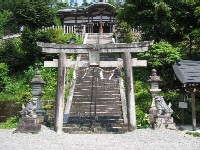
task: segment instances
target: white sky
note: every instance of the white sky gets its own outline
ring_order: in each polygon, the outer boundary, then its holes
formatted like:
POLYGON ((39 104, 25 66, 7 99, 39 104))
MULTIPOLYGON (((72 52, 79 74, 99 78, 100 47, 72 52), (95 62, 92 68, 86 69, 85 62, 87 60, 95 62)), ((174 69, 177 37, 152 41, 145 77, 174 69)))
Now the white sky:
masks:
MULTIPOLYGON (((83 0, 77 0, 77 2, 79 5, 80 6, 83 2, 83 0)), ((87 0, 88 3, 92 1, 93 0, 87 0)))

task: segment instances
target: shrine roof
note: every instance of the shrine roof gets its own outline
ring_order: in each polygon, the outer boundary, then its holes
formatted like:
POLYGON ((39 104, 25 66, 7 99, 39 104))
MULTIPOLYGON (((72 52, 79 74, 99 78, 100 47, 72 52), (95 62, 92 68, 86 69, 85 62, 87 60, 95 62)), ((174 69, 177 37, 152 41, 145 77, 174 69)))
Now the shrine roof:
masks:
POLYGON ((74 7, 69 7, 58 10, 59 13, 76 12, 83 12, 96 8, 103 8, 107 7, 108 8, 115 9, 116 7, 108 3, 102 2, 97 2, 99 3, 94 3, 88 6, 81 6, 76 8, 74 7))
POLYGON ((200 61, 183 60, 179 61, 181 62, 177 62, 174 66, 173 64, 173 69, 176 75, 176 76, 182 84, 189 84, 191 83, 200 84, 200 61))
POLYGON ((94 3, 86 7, 85 9, 92 9, 94 7, 107 7, 105 6, 110 7, 114 9, 117 8, 111 4, 103 2, 97 2, 99 3, 94 3))

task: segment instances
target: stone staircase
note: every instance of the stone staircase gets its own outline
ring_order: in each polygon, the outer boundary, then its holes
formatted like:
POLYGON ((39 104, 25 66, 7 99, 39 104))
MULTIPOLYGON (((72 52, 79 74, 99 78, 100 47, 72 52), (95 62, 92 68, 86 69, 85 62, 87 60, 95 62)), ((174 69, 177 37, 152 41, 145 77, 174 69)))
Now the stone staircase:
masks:
POLYGON ((112 33, 101 33, 100 36, 99 35, 99 33, 90 33, 89 35, 88 33, 87 42, 85 43, 90 44, 96 44, 97 42, 98 36, 99 36, 99 42, 100 44, 104 44, 113 43, 112 39, 113 35, 112 33))
MULTIPOLYGON (((125 132, 128 130, 127 125, 124 120, 122 108, 123 103, 121 99, 120 91, 118 70, 114 68, 108 68, 90 67, 88 68, 81 68, 76 71, 76 82, 75 86, 69 115, 68 122, 63 124, 63 131, 70 133, 99 133, 120 132, 125 132)), ((92 44, 96 43, 99 34, 88 34, 87 44, 92 44)), ((113 36, 110 34, 104 34, 99 37, 99 41, 105 44, 108 42, 113 42, 109 39, 113 36)), ((108 56, 101 56, 102 60, 116 59, 110 55, 108 56)), ((81 60, 88 60, 88 56, 84 54, 85 55, 81 55, 81 60)))

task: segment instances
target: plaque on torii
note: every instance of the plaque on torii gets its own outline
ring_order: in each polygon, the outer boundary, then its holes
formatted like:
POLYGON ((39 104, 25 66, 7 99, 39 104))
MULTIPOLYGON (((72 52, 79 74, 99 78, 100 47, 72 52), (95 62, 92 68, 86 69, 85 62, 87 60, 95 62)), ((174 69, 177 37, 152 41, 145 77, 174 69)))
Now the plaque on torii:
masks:
POLYGON ((53 61, 45 61, 44 64, 45 67, 58 67, 58 71, 57 92, 56 100, 55 121, 54 130, 58 133, 62 132, 63 120, 64 97, 65 83, 66 67, 88 67, 92 66, 107 67, 125 67, 126 87, 126 95, 127 107, 128 127, 129 131, 136 129, 136 117, 135 102, 134 93, 132 67, 143 67, 147 66, 147 61, 143 60, 131 59, 131 53, 136 53, 143 52, 147 51, 149 46, 153 44, 153 41, 146 41, 144 42, 127 43, 103 44, 64 44, 47 43, 39 42, 38 41, 37 46, 42 47, 42 51, 45 53, 60 54, 58 60, 54 59, 53 61), (100 53, 123 53, 123 60, 118 58, 118 61, 100 61, 100 53), (89 61, 73 61, 69 59, 66 59, 66 54, 89 54, 89 61))

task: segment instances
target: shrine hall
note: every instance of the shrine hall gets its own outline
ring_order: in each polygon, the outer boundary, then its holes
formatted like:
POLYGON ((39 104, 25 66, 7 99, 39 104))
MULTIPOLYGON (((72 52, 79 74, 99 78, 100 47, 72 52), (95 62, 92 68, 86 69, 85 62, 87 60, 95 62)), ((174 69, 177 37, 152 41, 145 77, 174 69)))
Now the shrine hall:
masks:
POLYGON ((61 20, 62 24, 62 26, 80 26, 84 27, 83 32, 86 33, 99 33, 99 31, 105 33, 112 33, 114 29, 114 27, 116 23, 116 7, 108 3, 107 4, 107 0, 98 0, 98 1, 88 6, 81 6, 76 8, 72 7, 65 8, 58 10, 58 15, 61 20), (102 26, 102 31, 100 31, 100 26, 102 26))

